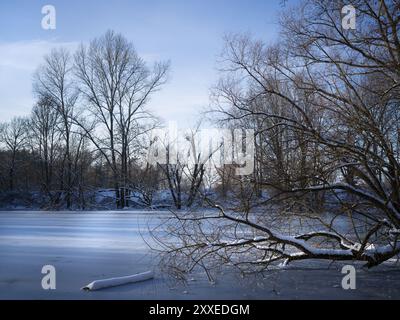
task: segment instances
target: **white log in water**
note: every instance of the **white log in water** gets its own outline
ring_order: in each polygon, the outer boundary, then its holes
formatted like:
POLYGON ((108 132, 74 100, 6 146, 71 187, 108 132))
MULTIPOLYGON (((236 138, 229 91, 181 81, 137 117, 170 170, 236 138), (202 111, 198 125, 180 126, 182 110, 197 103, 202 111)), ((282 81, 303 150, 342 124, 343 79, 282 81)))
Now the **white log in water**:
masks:
POLYGON ((100 280, 96 280, 87 285, 82 288, 83 290, 92 291, 121 285, 149 280, 153 278, 154 278, 154 272, 152 271, 149 271, 142 273, 128 276, 111 278, 107 279, 100 280))

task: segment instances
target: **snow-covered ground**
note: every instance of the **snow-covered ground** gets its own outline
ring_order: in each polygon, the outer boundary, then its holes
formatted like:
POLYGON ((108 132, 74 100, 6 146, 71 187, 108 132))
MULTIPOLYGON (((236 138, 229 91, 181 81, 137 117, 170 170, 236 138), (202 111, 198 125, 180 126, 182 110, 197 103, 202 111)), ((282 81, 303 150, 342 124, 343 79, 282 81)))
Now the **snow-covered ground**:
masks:
POLYGON ((263 279, 248 277, 239 280, 236 275, 228 271, 219 277, 216 284, 210 284, 203 274, 193 274, 186 285, 175 283, 157 270, 157 257, 149 250, 142 237, 146 238, 148 224, 156 223, 158 217, 167 213, 138 211, 108 212, 0 212, 0 299, 289 299, 356 299, 360 298, 393 299, 400 299, 400 267, 394 263, 389 263, 369 271, 358 268, 357 277, 357 289, 344 291, 341 287, 341 264, 332 264, 312 261, 295 264, 285 269, 271 271, 265 274, 263 279), (94 280, 129 275, 142 272, 154 269, 156 275, 153 280, 91 292, 83 291, 79 289, 94 280), (56 290, 43 290, 41 286, 42 275, 41 270, 44 265, 53 265, 56 269, 56 290))

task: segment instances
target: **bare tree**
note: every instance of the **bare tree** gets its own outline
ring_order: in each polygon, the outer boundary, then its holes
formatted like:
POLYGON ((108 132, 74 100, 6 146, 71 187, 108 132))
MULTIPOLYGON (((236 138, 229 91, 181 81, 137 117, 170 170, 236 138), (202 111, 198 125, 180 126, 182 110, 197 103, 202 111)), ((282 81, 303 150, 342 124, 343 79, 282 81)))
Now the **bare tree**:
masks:
POLYGON ((192 207, 199 194, 204 181, 207 168, 211 163, 212 156, 217 151, 213 149, 208 150, 204 150, 201 146, 200 123, 197 128, 183 134, 183 137, 177 137, 175 141, 163 141, 161 148, 165 148, 166 160, 166 164, 157 164, 163 173, 176 208, 179 210, 184 206, 188 208, 192 207))
POLYGON ((8 182, 9 190, 13 191, 15 187, 15 175, 17 168, 18 155, 26 146, 28 136, 27 134, 28 122, 28 118, 18 117, 14 117, 10 122, 2 124, 0 127, 0 141, 3 141, 4 146, 8 153, 7 169, 8 177, 8 182))
POLYGON ((400 200, 398 108, 399 100, 400 40, 398 35, 400 7, 395 2, 382 0, 373 3, 366 1, 349 1, 357 10, 357 30, 344 30, 341 24, 341 1, 305 1, 297 8, 283 17, 283 40, 272 47, 243 35, 227 37, 223 59, 224 75, 219 87, 223 103, 218 104, 219 112, 245 127, 244 119, 259 119, 261 132, 266 132, 264 145, 274 145, 266 154, 275 153, 277 165, 284 164, 287 158, 295 159, 280 174, 287 182, 266 179, 258 182, 266 187, 272 187, 279 192, 269 197, 254 211, 254 206, 247 209, 226 208, 209 200, 210 205, 217 210, 214 214, 179 214, 167 223, 169 232, 177 236, 178 242, 160 241, 167 252, 166 260, 174 269, 187 271, 196 266, 201 266, 208 270, 224 263, 232 264, 243 270, 263 269, 275 262, 314 259, 344 261, 364 261, 368 267, 373 267, 399 254, 400 200), (302 199, 310 194, 318 195, 325 191, 331 204, 317 212, 302 199), (268 101, 262 109, 253 105, 262 97, 268 101), (311 162, 313 167, 311 171, 303 169, 311 162), (337 221, 345 223, 349 228, 340 227, 337 221))
POLYGON ((74 108, 78 96, 77 91, 73 84, 72 73, 72 65, 70 55, 66 49, 54 49, 49 55, 45 56, 45 63, 35 72, 34 89, 39 98, 47 97, 51 99, 59 115, 61 120, 59 124, 64 144, 64 157, 63 161, 66 165, 62 167, 60 182, 60 189, 65 191, 65 199, 67 208, 70 208, 72 203, 72 191, 73 174, 72 170, 73 162, 71 151, 73 124, 72 120, 74 116, 74 108))
POLYGON ((89 46, 82 45, 75 56, 75 72, 80 82, 80 90, 84 99, 88 106, 88 113, 84 113, 94 120, 85 121, 76 118, 78 124, 83 128, 88 137, 105 159, 112 171, 116 196, 117 207, 122 208, 127 205, 128 193, 128 184, 129 150, 132 140, 132 132, 136 130, 139 135, 141 130, 137 130, 141 122, 148 120, 150 116, 145 107, 152 94, 158 90, 165 81, 169 65, 168 63, 155 63, 153 70, 149 69, 144 61, 139 57, 132 44, 120 34, 109 31, 100 38, 93 40, 89 46))
POLYGON ((51 192, 54 186, 54 177, 58 158, 58 154, 60 133, 58 129, 60 119, 60 115, 53 103, 51 97, 42 96, 38 102, 33 108, 30 123, 30 127, 32 134, 31 138, 29 139, 33 153, 37 153, 40 163, 40 176, 42 189, 50 198, 50 202, 54 202, 53 197, 51 192))

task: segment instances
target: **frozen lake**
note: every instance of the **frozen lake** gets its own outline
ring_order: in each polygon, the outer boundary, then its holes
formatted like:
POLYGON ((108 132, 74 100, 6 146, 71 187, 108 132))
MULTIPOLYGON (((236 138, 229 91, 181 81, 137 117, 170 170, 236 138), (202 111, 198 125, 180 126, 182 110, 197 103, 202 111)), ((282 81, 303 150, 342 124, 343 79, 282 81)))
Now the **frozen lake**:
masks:
POLYGON ((156 255, 149 249, 143 240, 142 235, 146 237, 147 223, 154 223, 162 212, 135 211, 119 212, 55 212, 16 212, 0 212, 0 299, 283 299, 356 299, 360 298, 391 299, 400 299, 400 266, 392 262, 371 270, 359 269, 357 273, 357 289, 344 291, 341 287, 341 264, 310 262, 294 265, 285 270, 272 271, 266 274, 264 280, 249 278, 241 280, 229 272, 220 277, 216 284, 211 285, 203 274, 190 275, 188 285, 174 283, 158 271, 156 255), (86 292, 79 289, 85 285, 97 279, 128 275, 142 272, 153 269, 157 273, 154 280, 112 288, 94 292, 86 292), (44 265, 53 265, 56 269, 57 290, 43 290, 41 286, 42 275, 41 270, 44 265))

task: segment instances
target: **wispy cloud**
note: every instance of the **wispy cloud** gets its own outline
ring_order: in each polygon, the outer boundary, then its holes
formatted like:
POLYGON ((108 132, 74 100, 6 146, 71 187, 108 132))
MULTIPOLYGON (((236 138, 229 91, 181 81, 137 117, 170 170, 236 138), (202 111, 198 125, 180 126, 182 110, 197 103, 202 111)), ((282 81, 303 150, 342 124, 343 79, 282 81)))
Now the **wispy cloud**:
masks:
MULTIPOLYGON (((0 42, 0 121, 7 121, 14 116, 19 116, 28 115, 34 103, 34 98, 32 92, 32 82, 33 74, 37 68, 43 61, 44 56, 49 53, 55 48, 62 47, 69 49, 72 53, 79 46, 80 42, 68 42, 37 40, 29 41, 5 42, 0 42)), ((190 76, 196 78, 195 73, 190 73, 185 69, 183 73, 175 72, 176 77, 173 77, 166 87, 159 93, 154 98, 151 103, 153 112, 165 119, 178 118, 187 120, 197 115, 197 111, 207 102, 208 97, 207 86, 203 86, 203 90, 199 90, 199 82, 194 82, 189 80, 190 76)), ((139 52, 139 54, 147 63, 151 64, 162 59, 159 54, 150 52, 139 52)), ((196 76, 202 79, 202 74, 196 76)))
POLYGON ((59 42, 55 41, 33 40, 31 41, 23 41, 3 43, 0 42, 0 68, 9 68, 30 71, 35 70, 38 65, 42 62, 44 55, 49 53, 53 48, 61 46, 72 50, 78 46, 79 42, 59 42))
POLYGON ((30 41, 6 42, 0 43, 0 121, 6 121, 15 116, 28 115, 33 104, 32 85, 32 74, 42 62, 44 56, 50 52, 53 48, 62 46, 72 50, 78 46, 78 42, 66 42, 35 40, 30 41))

